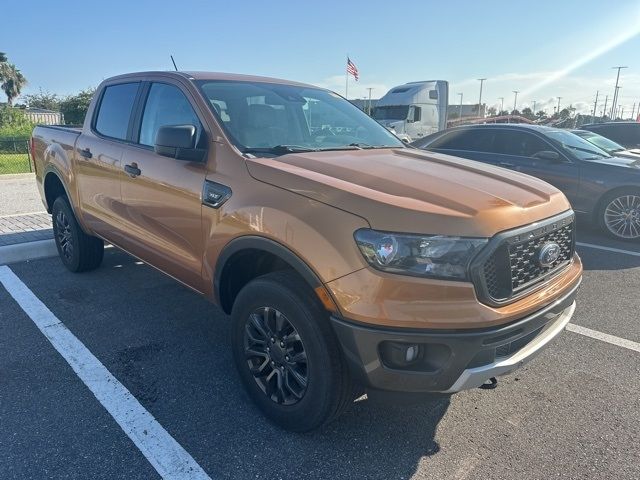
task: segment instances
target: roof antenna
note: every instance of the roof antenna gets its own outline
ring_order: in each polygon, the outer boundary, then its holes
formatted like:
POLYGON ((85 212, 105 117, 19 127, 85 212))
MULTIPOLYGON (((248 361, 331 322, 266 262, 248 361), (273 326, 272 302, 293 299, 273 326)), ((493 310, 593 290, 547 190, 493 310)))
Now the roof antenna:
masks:
POLYGON ((173 64, 175 71, 178 71, 178 69, 176 65, 175 61, 172 55, 170 55, 171 60, 173 64))

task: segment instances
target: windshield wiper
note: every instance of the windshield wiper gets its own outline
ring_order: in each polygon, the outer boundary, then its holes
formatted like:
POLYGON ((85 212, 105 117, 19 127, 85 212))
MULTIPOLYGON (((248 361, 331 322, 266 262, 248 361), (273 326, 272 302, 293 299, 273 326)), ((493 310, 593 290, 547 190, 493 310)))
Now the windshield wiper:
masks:
POLYGON ((319 149, 295 145, 288 145, 283 144, 270 147, 247 147, 242 149, 242 153, 264 153, 277 155, 281 155, 289 153, 297 153, 312 152, 319 151, 319 149))

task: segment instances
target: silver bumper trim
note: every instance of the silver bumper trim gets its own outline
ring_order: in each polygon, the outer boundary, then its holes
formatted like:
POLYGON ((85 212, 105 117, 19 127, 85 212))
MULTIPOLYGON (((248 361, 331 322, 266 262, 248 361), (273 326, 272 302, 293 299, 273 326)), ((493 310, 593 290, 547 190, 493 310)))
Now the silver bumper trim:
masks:
POLYGON ((449 389, 442 393, 453 393, 468 389, 477 388, 490 378, 507 374, 515 370, 533 358, 554 338, 562 332, 573 316, 576 306, 575 301, 559 314, 557 318, 548 323, 540 334, 536 338, 514 354, 498 361, 478 367, 464 370, 460 376, 449 389))

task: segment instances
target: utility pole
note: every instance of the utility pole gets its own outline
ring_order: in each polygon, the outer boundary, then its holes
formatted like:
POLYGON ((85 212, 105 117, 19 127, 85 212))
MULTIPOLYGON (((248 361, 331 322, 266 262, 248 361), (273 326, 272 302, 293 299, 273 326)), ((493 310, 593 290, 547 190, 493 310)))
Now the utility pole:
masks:
POLYGON ((634 120, 635 120, 635 111, 636 103, 634 102, 632 109, 631 119, 634 120))
POLYGON ((460 95, 459 112, 459 121, 462 117, 462 107, 463 97, 463 93, 458 93, 459 97, 460 95))
POLYGON ((367 89, 369 94, 368 99, 368 115, 371 116, 371 93, 373 89, 372 87, 368 87, 367 89))
POLYGON ((613 116, 617 102, 618 96, 618 87, 620 72, 621 69, 628 68, 627 66, 619 66, 615 67, 611 67, 614 69, 617 69, 617 74, 615 87, 614 92, 614 96, 613 98, 611 111, 613 116))
POLYGON ((591 122, 593 123, 595 120, 596 111, 597 107, 599 92, 600 91, 597 91, 595 100, 594 105, 593 113, 591 122))
POLYGON ((533 103, 533 114, 535 118, 536 110, 536 105, 537 101, 534 100, 533 103))
POLYGON ((504 111, 504 97, 499 97, 497 98, 501 101, 501 105, 500 112, 504 111))
POLYGON ((604 120, 605 115, 606 117, 608 99, 608 95, 605 96, 605 101, 603 110, 603 114, 602 116, 604 120))
POLYGON ((480 83, 479 103, 478 104, 478 117, 484 116, 485 115, 481 115, 482 101, 482 96, 483 84, 486 79, 487 78, 479 78, 481 79, 476 79, 481 82, 480 83))
POLYGON ((513 91, 514 95, 514 103, 513 112, 514 114, 517 109, 517 98, 519 91, 513 91))
POLYGON ((560 96, 557 97, 558 101, 557 109, 558 117, 560 116, 560 101, 562 97, 558 97, 560 96))
POLYGON ((623 121, 624 117, 624 106, 620 106, 620 117, 623 121))

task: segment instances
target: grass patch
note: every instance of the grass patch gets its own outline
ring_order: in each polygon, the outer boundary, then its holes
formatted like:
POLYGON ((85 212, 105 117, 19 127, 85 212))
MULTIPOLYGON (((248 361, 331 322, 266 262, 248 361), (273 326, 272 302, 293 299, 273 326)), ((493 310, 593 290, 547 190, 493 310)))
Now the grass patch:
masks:
POLYGON ((0 153, 0 174, 6 174, 27 173, 31 172, 29 157, 27 153, 0 153))

